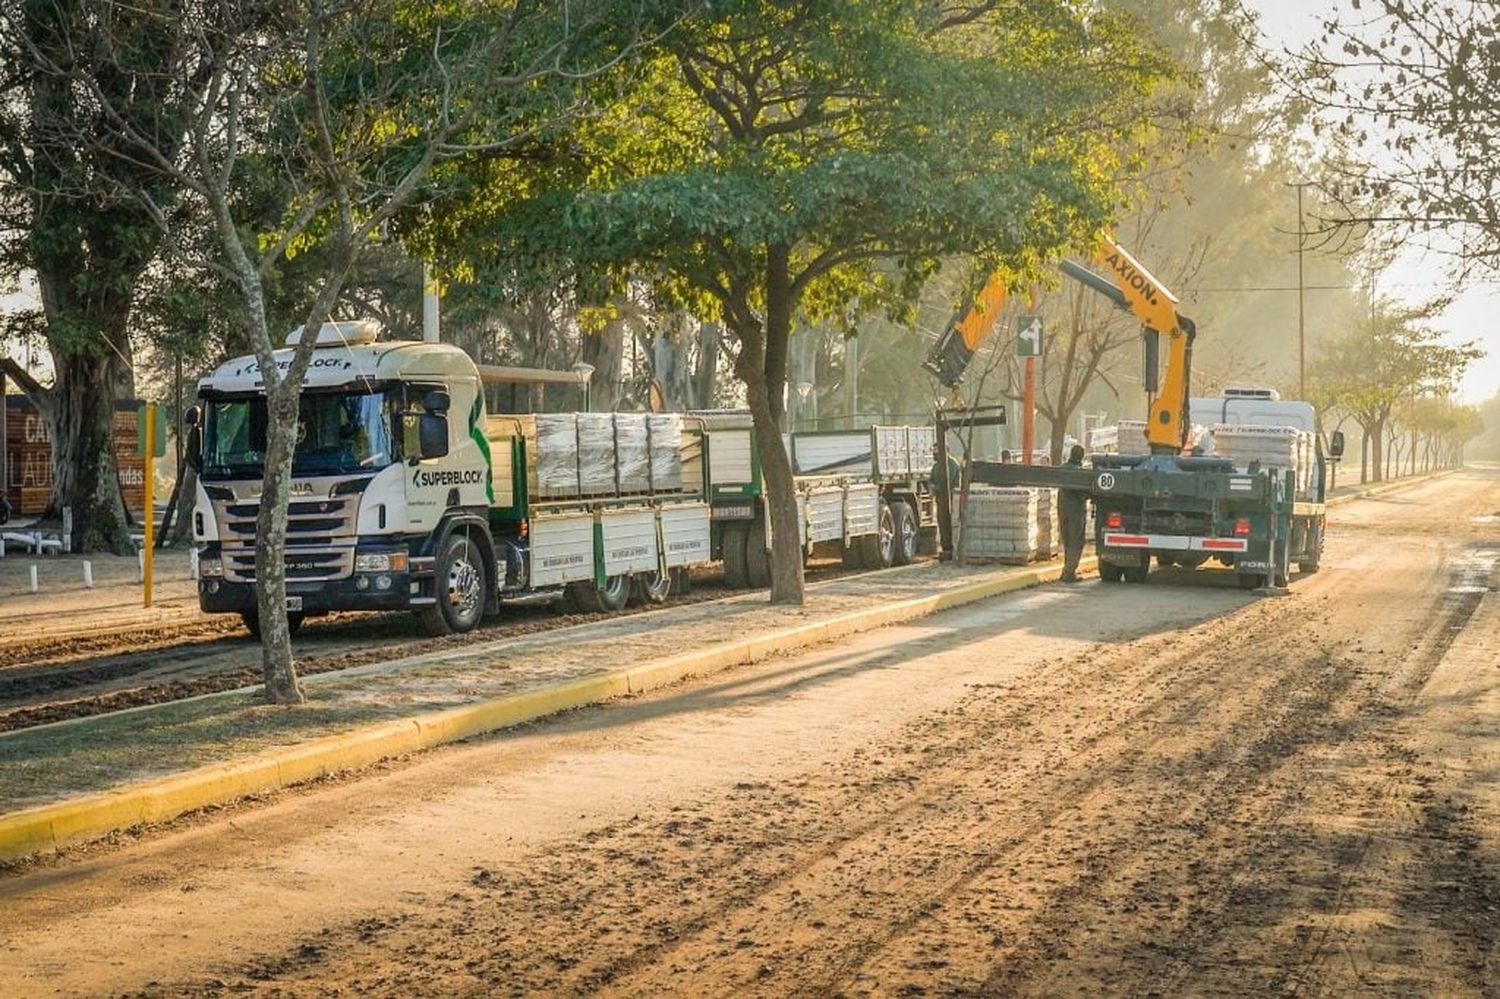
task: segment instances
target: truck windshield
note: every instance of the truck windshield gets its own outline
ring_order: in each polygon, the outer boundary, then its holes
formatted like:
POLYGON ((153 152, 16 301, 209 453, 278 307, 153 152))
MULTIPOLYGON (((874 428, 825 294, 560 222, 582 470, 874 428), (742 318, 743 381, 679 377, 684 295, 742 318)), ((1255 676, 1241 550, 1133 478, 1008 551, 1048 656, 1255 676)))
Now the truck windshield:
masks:
MULTIPOLYGON (((383 392, 334 393, 318 392, 301 395, 292 472, 301 475, 343 474, 380 469, 394 461, 387 397, 383 392)), ((205 407, 203 450, 203 475, 207 478, 230 478, 261 474, 267 441, 267 408, 264 396, 209 400, 205 407)))

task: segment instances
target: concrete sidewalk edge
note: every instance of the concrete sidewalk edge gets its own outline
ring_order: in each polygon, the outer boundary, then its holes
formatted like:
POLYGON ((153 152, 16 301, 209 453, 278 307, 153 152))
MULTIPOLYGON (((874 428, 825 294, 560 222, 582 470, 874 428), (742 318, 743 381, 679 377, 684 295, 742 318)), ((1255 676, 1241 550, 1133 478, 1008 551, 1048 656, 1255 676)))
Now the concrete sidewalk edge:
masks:
MULTIPOLYGON (((247 759, 205 766, 168 777, 0 815, 0 863, 96 839, 143 824, 166 822, 197 809, 280 788, 336 772, 369 766, 385 759, 505 729, 554 714, 664 687, 681 681, 846 637, 869 629, 895 624, 1057 579, 1062 569, 1058 562, 1020 568, 941 593, 892 603, 648 663, 395 721, 376 724, 255 755, 247 759)), ((1080 568, 1094 568, 1096 560, 1088 557, 1080 568)))

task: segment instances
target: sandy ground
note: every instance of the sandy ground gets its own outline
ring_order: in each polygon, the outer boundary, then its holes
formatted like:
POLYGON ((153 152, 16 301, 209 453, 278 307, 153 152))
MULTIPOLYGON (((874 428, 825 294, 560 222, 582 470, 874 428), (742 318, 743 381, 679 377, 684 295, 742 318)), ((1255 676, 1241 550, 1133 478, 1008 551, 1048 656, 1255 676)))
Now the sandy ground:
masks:
POLYGON ((1474 471, 1338 509, 1323 573, 1295 582, 1291 597, 1255 599, 1223 586, 1118 585, 1051 586, 499 738, 435 752, 364 779, 290 795, 0 881, 0 978, 15 994, 90 993, 782 995, 1153 994, 1500 995, 1500 614, 1496 608, 1500 474, 1474 471))

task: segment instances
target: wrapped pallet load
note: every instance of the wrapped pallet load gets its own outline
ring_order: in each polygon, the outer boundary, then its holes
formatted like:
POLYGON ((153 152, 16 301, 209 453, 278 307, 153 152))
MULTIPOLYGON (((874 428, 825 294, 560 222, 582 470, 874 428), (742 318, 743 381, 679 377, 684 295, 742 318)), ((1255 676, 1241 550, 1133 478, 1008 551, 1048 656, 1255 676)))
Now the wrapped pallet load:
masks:
POLYGON ((649 492, 652 486, 651 443, 646 414, 628 413, 615 413, 613 417, 615 456, 618 474, 618 487, 621 494, 639 494, 649 492))
POLYGON ((584 496, 600 496, 614 493, 617 488, 614 415, 607 413, 580 413, 576 415, 577 422, 579 493, 584 496))
POLYGON ((532 435, 535 450, 530 462, 535 478, 532 486, 538 498, 557 499, 573 498, 579 496, 578 427, 576 413, 545 413, 534 416, 534 431, 532 435))
MULTIPOLYGON (((965 555, 976 558, 990 558, 1009 563, 1026 563, 1037 557, 1040 541, 1038 516, 1039 490, 1022 487, 977 487, 970 490, 967 506, 963 508, 960 544, 965 555)), ((955 509, 960 499, 955 495, 955 509)))
POLYGON ((1037 495, 1037 557, 1044 560, 1052 558, 1056 550, 1059 534, 1058 511, 1058 496, 1056 488, 1038 488, 1034 490, 1037 495))
POLYGON ((1149 455, 1150 450, 1146 434, 1146 425, 1145 421, 1129 420, 1119 420, 1117 426, 1117 445, 1118 453, 1122 455, 1149 455))
POLYGON ((658 492, 675 492, 683 490, 684 439, 682 418, 680 414, 651 414, 646 417, 650 451, 650 473, 653 489, 658 492))

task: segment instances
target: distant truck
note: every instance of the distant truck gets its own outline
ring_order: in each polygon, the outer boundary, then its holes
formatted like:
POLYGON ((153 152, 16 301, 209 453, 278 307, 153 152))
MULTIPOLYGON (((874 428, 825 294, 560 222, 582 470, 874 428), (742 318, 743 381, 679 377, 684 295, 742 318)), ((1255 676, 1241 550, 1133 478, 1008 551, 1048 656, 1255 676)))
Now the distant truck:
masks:
POLYGON ((1094 454, 1091 470, 1080 470, 1095 500, 1095 541, 1105 581, 1143 581, 1153 556, 1160 565, 1196 567, 1213 560, 1234 569, 1242 586, 1286 585, 1293 563, 1306 574, 1320 567, 1326 532, 1325 505, 1332 464, 1343 452, 1341 433, 1326 446, 1317 430, 1316 415, 1310 403, 1281 400, 1273 389, 1229 388, 1219 398, 1192 398, 1188 404, 1192 422, 1206 429, 1202 445, 1176 460, 1176 468, 1153 467, 1140 455, 1094 454))
MULTIPOLYGON (((457 346, 381 340, 373 323, 331 323, 322 327, 303 391, 290 494, 286 556, 289 623, 337 610, 413 610, 433 634, 469 631, 504 602, 557 598, 576 611, 618 610, 630 602, 662 602, 693 567, 721 560, 730 586, 763 586, 769 581, 767 518, 753 436, 745 414, 491 413, 485 386, 517 381, 517 370, 478 366, 457 346)), ((932 523, 932 428, 876 427, 863 430, 791 435, 786 443, 794 462, 803 546, 836 548, 852 564, 873 568, 910 561, 932 523)), ((267 417, 264 388, 254 356, 229 359, 201 381, 192 456, 199 470, 193 535, 199 548, 199 605, 209 613, 239 613, 255 631, 254 562, 267 417)))

